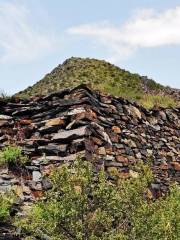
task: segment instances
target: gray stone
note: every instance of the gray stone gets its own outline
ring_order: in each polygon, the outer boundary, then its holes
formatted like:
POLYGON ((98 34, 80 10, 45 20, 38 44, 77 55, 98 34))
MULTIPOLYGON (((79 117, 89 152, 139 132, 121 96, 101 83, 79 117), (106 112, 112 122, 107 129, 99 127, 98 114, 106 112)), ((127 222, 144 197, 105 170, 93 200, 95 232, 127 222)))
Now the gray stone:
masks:
POLYGON ((43 177, 42 182, 42 186, 43 190, 48 190, 52 188, 53 186, 49 179, 47 177, 43 177))
POLYGON ((37 159, 38 161, 43 162, 44 160, 48 162, 58 162, 69 161, 73 161, 77 158, 77 154, 73 154, 63 157, 55 156, 51 156, 41 157, 37 159))
POLYGON ((4 115, 0 115, 0 120, 12 120, 12 117, 10 116, 4 115))
POLYGON ((39 167, 35 166, 25 166, 25 168, 31 171, 38 171, 39 169, 39 167))
POLYGON ((38 171, 33 171, 32 175, 33 181, 38 182, 40 182, 42 177, 42 174, 38 171))
POLYGON ((86 135, 87 126, 84 126, 76 129, 65 131, 60 131, 56 134, 53 136, 52 140, 57 141, 69 140, 72 139, 70 140, 77 138, 82 137, 86 135))

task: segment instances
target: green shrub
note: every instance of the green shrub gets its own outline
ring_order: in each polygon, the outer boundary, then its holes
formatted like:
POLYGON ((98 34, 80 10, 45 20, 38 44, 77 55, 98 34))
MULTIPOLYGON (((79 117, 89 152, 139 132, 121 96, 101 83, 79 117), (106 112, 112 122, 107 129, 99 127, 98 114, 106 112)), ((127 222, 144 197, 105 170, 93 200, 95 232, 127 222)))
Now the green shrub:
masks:
POLYGON ((12 197, 10 194, 0 193, 0 223, 1 223, 5 221, 9 221, 10 216, 10 212, 9 211, 14 199, 12 197))
POLYGON ((152 173, 149 167, 143 164, 136 166, 134 170, 139 177, 133 178, 126 180, 120 179, 115 182, 107 180, 105 171, 103 169, 98 175, 94 174, 92 166, 87 162, 77 160, 72 166, 64 165, 52 175, 53 189, 47 193, 46 200, 38 201, 28 214, 26 218, 17 220, 15 225, 21 226, 25 233, 30 236, 40 237, 48 235, 54 240, 67 240, 71 239, 84 240, 94 240, 98 239, 103 240, 168 240, 178 240, 180 236, 180 191, 178 187, 174 185, 166 198, 161 198, 155 201, 151 200, 147 201, 146 196, 147 187, 152 180, 152 173))
POLYGON ((27 157, 25 156, 23 156, 22 152, 22 148, 21 148, 17 146, 7 146, 9 147, 5 147, 0 153, 0 165, 7 165, 5 164, 9 165, 11 164, 18 165, 22 165, 26 163, 27 161, 27 157))
POLYGON ((165 198, 161 198, 150 204, 146 202, 143 203, 142 207, 137 208, 136 213, 132 218, 132 222, 135 228, 132 230, 131 237, 132 239, 136 239, 151 240, 149 239, 158 240, 176 240, 180 239, 180 191, 179 186, 173 186, 170 191, 169 195, 165 198))

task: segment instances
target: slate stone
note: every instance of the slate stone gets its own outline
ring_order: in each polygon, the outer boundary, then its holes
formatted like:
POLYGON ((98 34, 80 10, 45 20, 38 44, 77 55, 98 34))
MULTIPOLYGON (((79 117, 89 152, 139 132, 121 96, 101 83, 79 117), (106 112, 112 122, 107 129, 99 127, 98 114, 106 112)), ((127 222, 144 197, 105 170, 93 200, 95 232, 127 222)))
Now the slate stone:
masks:
POLYGON ((50 178, 44 177, 43 176, 42 182, 42 186, 43 190, 47 191, 48 190, 52 189, 53 186, 50 180, 48 179, 50 178))
POLYGON ((66 154, 67 149, 68 145, 66 144, 53 144, 52 143, 48 144, 49 145, 39 147, 38 150, 42 151, 48 155, 59 155, 61 156, 66 154))
POLYGON ((82 137, 86 135, 86 132, 87 126, 84 126, 76 129, 65 131, 60 131, 56 134, 53 136, 52 140, 58 141, 69 140, 70 140, 82 137))
POLYGON ((44 126, 38 129, 38 131, 42 134, 44 134, 56 132, 60 129, 60 126, 58 125, 54 125, 50 126, 44 126))
POLYGON ((42 174, 38 171, 33 171, 32 173, 32 177, 33 181, 38 182, 40 182, 42 177, 42 174))
POLYGON ((12 117, 7 115, 4 115, 0 114, 0 120, 12 120, 12 117))
POLYGON ((54 156, 46 156, 45 158, 43 157, 38 158, 37 161, 41 161, 54 162, 59 162, 70 161, 74 161, 77 157, 77 155, 76 154, 72 154, 64 157, 54 156))

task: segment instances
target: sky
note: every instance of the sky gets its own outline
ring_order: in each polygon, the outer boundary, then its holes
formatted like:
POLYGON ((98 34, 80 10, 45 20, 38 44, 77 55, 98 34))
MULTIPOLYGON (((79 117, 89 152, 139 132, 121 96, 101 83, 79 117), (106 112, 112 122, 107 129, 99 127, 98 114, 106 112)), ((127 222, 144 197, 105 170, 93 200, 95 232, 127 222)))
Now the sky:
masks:
POLYGON ((63 63, 68 57, 88 57, 106 60, 124 69, 147 76, 162 84, 176 88, 180 88, 180 0, 82 0, 0 0, 0 91, 9 94, 13 94, 33 84, 44 77, 44 76, 59 64, 63 63))

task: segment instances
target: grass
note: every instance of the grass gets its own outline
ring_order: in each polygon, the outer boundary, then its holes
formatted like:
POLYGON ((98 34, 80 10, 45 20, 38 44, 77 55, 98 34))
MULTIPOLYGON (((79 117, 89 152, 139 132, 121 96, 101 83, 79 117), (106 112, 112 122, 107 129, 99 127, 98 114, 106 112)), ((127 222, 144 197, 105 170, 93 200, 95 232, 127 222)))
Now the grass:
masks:
POLYGON ((5 165, 11 166, 12 165, 23 165, 27 162, 28 158, 25 156, 23 156, 22 152, 22 148, 21 148, 17 146, 7 146, 9 147, 5 147, 0 153, 0 166, 5 165))
POLYGON ((8 193, 0 193, 0 223, 7 221, 11 220, 10 219, 10 208, 14 201, 14 196, 13 198, 12 194, 8 193))
POLYGON ((148 94, 143 96, 142 97, 138 102, 139 104, 144 106, 146 108, 150 109, 154 107, 160 107, 158 106, 165 108, 172 108, 177 106, 178 104, 174 99, 169 96, 152 95, 148 94))

